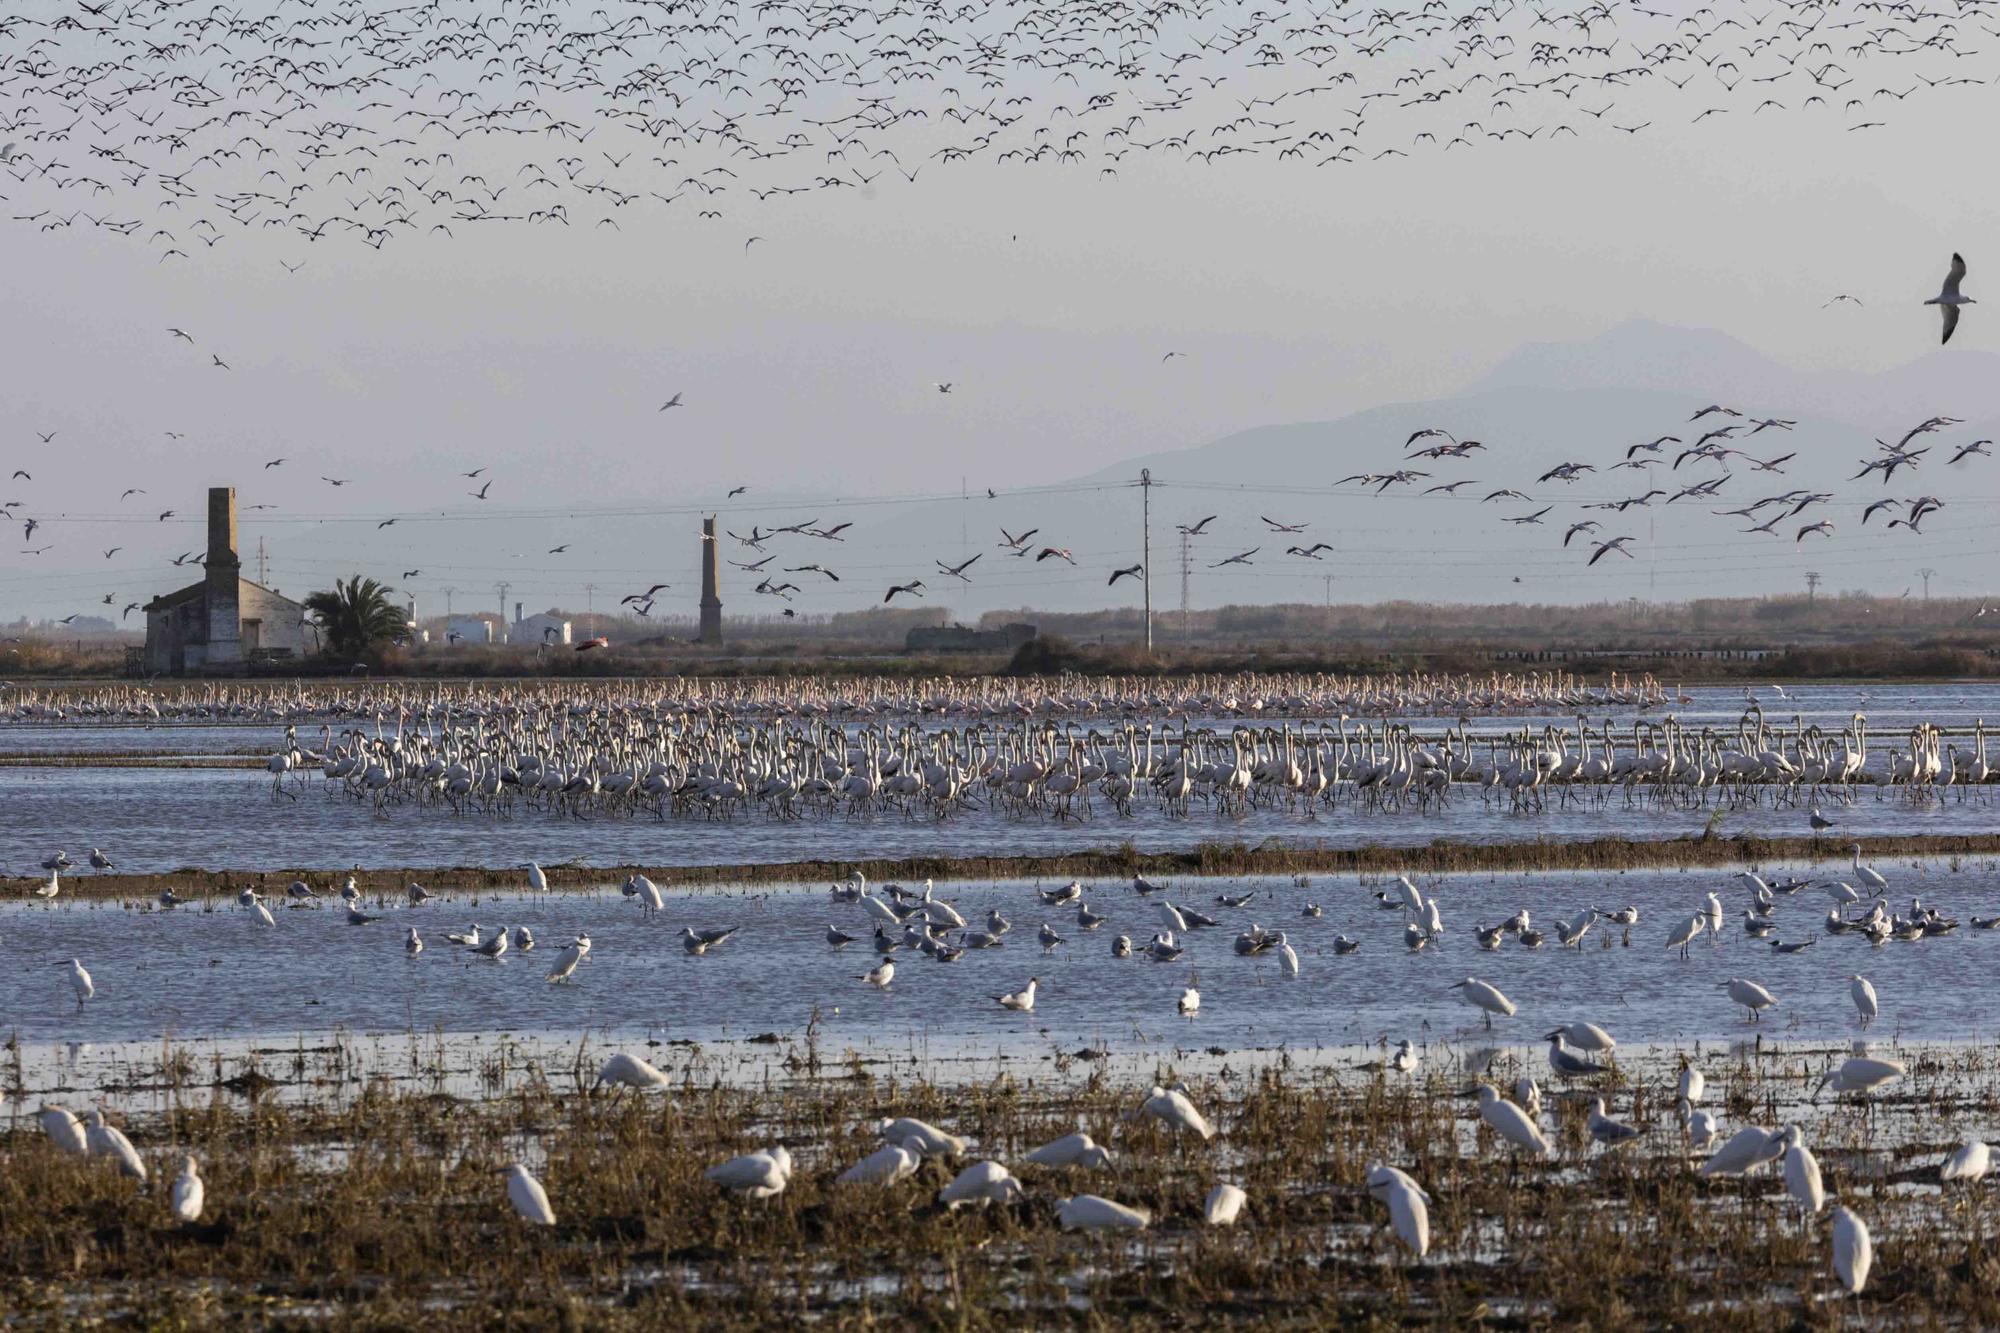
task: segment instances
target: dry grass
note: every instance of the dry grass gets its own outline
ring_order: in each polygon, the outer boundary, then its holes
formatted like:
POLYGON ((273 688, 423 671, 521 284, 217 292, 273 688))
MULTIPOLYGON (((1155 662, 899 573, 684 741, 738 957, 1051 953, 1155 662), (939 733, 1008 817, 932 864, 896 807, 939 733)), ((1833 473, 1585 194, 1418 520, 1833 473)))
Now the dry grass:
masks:
MULTIPOLYGON (((1852 843, 1860 841, 1863 858, 1956 861, 2000 855, 2000 834, 1841 838, 1714 836, 1704 833, 1675 838, 1543 839, 1502 843, 1468 843, 1445 838, 1412 846, 1302 847, 1203 842, 1185 851, 1141 852, 1129 840, 1114 847, 1047 855, 796 861, 688 866, 544 866, 551 887, 594 889, 643 872, 664 888, 724 885, 837 882, 858 870, 874 882, 961 881, 1271 875, 1422 874, 1815 864, 1846 863, 1852 843)), ((187 897, 234 893, 245 887, 281 894, 291 880, 302 877, 323 890, 351 872, 320 867, 255 871, 212 870, 190 867, 158 874, 82 872, 63 878, 64 895, 105 899, 149 897, 168 887, 187 897)), ((412 879, 434 889, 519 888, 524 883, 519 869, 470 867, 407 867, 354 871, 359 886, 369 894, 398 895, 412 879)), ((46 876, 0 878, 0 894, 26 895, 46 876)))
MULTIPOLYGON (((1863 1112, 1798 1102, 1827 1055, 1710 1055, 1704 1060, 1729 1124, 1797 1118, 1820 1154, 1829 1189, 1868 1219, 1877 1237, 1876 1276, 1860 1303, 1833 1297, 1826 1220, 1802 1231, 1769 1175, 1746 1184, 1700 1181, 1686 1168, 1673 1125, 1610 1157, 1584 1145, 1580 1105, 1563 1103, 1544 1120, 1561 1126, 1555 1163, 1512 1163, 1476 1128, 1463 1074, 1433 1050, 1426 1078, 1386 1080, 1346 1062, 1208 1068, 1191 1090, 1222 1130, 1211 1145, 1172 1144, 1156 1129, 1121 1122, 1142 1093, 1094 1060, 1054 1057, 1039 1072, 951 1087, 827 1061, 807 1043, 791 1051, 795 1081, 735 1087, 697 1054, 667 1095, 588 1095, 583 1071, 524 1068, 495 1043, 483 1068, 484 1095, 451 1095, 415 1057, 406 1078, 354 1084, 338 1052, 268 1067, 297 1086, 255 1099, 212 1088, 187 1061, 163 1060, 156 1114, 126 1116, 127 1129, 160 1173, 185 1150, 202 1159, 212 1205, 200 1224, 182 1227, 166 1211, 164 1181, 141 1190, 101 1162, 60 1157, 25 1115, 0 1132, 0 1303, 20 1326, 69 1326, 103 1314, 146 1327, 233 1327, 752 1328, 814 1320, 825 1326, 947 1328, 1393 1325, 1543 1327, 1703 1326, 1717 1328, 1992 1325, 2000 1316, 1987 1211, 1919 1187, 1967 1123, 1990 1123, 2000 1108, 2000 1070, 1984 1051, 1951 1049, 1919 1058, 1905 1095, 1863 1112), (1070 1177, 1021 1169, 1029 1194, 1018 1206, 944 1214, 930 1200, 951 1172, 939 1161, 892 1189, 834 1186, 836 1172, 877 1145, 869 1124, 882 1114, 918 1115, 976 1140, 973 1156, 1008 1160, 1081 1124, 1120 1152, 1114 1173, 1070 1177), (1401 1164, 1434 1194, 1432 1258, 1413 1266, 1360 1184, 1367 1162, 1401 1164), (762 1204, 724 1198, 700 1176, 707 1163, 781 1140, 800 1162, 787 1193, 762 1204), (1116 1242, 1057 1230, 1054 1201, 1087 1190, 1154 1210, 1155 1228, 1116 1242), (559 1223, 538 1231, 515 1219, 490 1168, 519 1156, 546 1182, 559 1223), (1239 1182, 1253 1200, 1244 1224, 1220 1233, 1200 1224, 1201 1198, 1218 1179, 1239 1182)), ((1613 1092, 1619 1110, 1654 1121, 1671 1102, 1672 1065, 1640 1059, 1613 1092)))

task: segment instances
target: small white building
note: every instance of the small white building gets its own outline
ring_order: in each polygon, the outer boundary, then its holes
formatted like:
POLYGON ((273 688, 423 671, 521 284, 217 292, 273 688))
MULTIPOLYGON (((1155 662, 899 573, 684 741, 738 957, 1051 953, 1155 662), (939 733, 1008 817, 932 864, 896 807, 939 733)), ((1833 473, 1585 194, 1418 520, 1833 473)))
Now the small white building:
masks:
POLYGON ((488 645, 494 641, 494 627, 491 621, 481 617, 455 617, 448 620, 446 628, 446 642, 451 645, 464 644, 488 645))
POLYGON ((176 675, 242 675, 254 667, 298 660, 307 650, 304 607, 242 576, 237 547, 236 495, 232 487, 217 487, 209 489, 208 538, 203 580, 147 602, 147 640, 140 658, 145 672, 176 675))
POLYGON ((539 613, 529 616, 522 616, 520 604, 517 603, 515 621, 509 633, 509 642, 516 645, 532 646, 546 644, 570 645, 572 641, 571 623, 551 614, 539 613))

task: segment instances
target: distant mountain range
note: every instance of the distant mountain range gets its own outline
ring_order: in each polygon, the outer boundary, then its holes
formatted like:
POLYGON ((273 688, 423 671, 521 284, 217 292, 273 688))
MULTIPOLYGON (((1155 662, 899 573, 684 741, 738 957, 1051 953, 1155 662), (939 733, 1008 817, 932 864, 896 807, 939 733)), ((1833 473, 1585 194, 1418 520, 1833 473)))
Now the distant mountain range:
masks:
POLYGON ((1258 426, 1201 446, 1141 456, 1038 493, 928 504, 857 523, 840 555, 855 578, 888 584, 918 577, 963 620, 1000 608, 1071 610, 1139 604, 1138 579, 1106 585, 1111 570, 1141 561, 1141 470, 1150 471, 1155 611, 1180 606, 1182 555, 1178 527, 1215 515, 1189 543, 1189 605, 1292 601, 1590 601, 1803 591, 1805 570, 1819 569, 1829 590, 1855 588, 1895 595, 1928 566, 1949 593, 1978 595, 1992 560, 1975 558, 1991 517, 1969 497, 2000 492, 2000 459, 1973 457, 1953 471, 1943 465, 1959 445, 2000 430, 2000 355, 1941 350, 1877 375, 1794 371, 1724 333, 1633 321, 1586 341, 1526 345, 1462 392, 1430 401, 1384 405, 1331 421, 1258 426), (1726 470, 1710 460, 1673 461, 1706 430, 1737 425, 1729 444, 1762 461, 1795 452, 1781 472, 1759 471, 1744 457, 1726 460, 1730 479, 1711 501, 1693 497, 1620 511, 1584 508, 1661 489, 1667 495, 1726 470), (1927 417, 1960 416, 1968 423, 1927 436, 1935 452, 1885 486, 1877 476, 1851 482, 1859 461, 1927 417), (1764 536, 1742 530, 1791 507, 1770 505, 1749 520, 1712 513, 1796 488, 1832 494, 1764 536), (1948 503, 1915 534, 1886 526, 1900 511, 1882 510, 1863 528, 1862 507, 1873 499, 1930 494, 1948 503), (1465 459, 1406 460, 1408 437, 1431 427, 1486 446, 1465 459), (1336 484, 1345 476, 1404 469, 1430 473, 1405 485, 1336 484), (1658 460, 1649 469, 1615 469, 1631 446, 1663 436, 1680 437, 1638 457, 1658 460), (1629 535, 1631 552, 1588 565, 1592 541, 1629 535), (1002 531, 1038 530, 1024 558, 999 549, 1002 531), (1565 461, 1594 466, 1571 484, 1536 479, 1565 461), (935 569, 980 552, 963 585, 935 569), (1032 557, 1045 544, 1068 549, 1078 564, 1032 557), (1739 408, 1746 416, 1690 416, 1711 403, 1739 408), (1426 487, 1472 478, 1453 495, 1420 495, 1426 487), (1750 432, 1761 417, 1794 419, 1796 426, 1750 432), (1835 522, 1832 536, 1796 530, 1823 518, 1835 522), (1599 524, 1562 546, 1570 524, 1599 524), (1324 543, 1317 560, 1284 553, 1324 543), (1510 487, 1530 500, 1481 498, 1510 487), (1247 565, 1219 563, 1256 547, 1247 565), (1540 523, 1507 523, 1548 509, 1540 523), (1305 531, 1273 532, 1267 518, 1305 531))

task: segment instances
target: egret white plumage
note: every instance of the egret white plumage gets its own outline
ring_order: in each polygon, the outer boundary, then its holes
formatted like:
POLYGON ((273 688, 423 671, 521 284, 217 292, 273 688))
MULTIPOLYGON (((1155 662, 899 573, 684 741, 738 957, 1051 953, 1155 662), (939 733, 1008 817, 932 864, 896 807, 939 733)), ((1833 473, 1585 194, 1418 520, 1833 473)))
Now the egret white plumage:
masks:
POLYGON ((173 1212, 182 1222, 191 1223, 199 1221, 205 1202, 205 1185, 199 1174, 196 1159, 191 1155, 184 1158, 183 1165, 171 1188, 170 1201, 173 1212))
POLYGON ((1872 1236, 1865 1222, 1845 1206, 1837 1206, 1833 1213, 1832 1238, 1833 1267, 1844 1288, 1851 1294, 1858 1295, 1866 1284, 1873 1262, 1872 1236))
POLYGON ((1822 1077, 1814 1093, 1830 1087, 1836 1095, 1849 1094, 1865 1094, 1903 1077, 1907 1072, 1907 1067, 1898 1061, 1856 1054, 1848 1058, 1839 1066, 1822 1077))
POLYGON ((1486 1027, 1491 1028, 1493 1016, 1512 1017, 1517 1011, 1516 1005, 1495 987, 1483 981, 1471 977, 1454 984, 1447 989, 1460 990, 1463 1001, 1484 1012, 1486 1027))
POLYGON ((647 1091, 665 1090, 671 1086, 671 1080, 661 1071, 643 1059, 620 1051, 610 1056, 601 1067, 593 1088, 611 1084, 647 1091))
POLYGON ((1861 848, 1859 843, 1854 843, 1850 848, 1853 858, 1853 870, 1857 880, 1864 882, 1876 889, 1886 889, 1888 884, 1885 878, 1871 866, 1864 866, 1860 860, 1861 848))
POLYGON ((1775 1006, 1778 1002, 1775 996, 1761 985, 1742 979, 1733 979, 1727 982, 1717 983, 1719 987, 1726 990, 1733 1002, 1746 1008, 1752 1020, 1758 1020, 1763 1010, 1775 1006))
POLYGON ((1786 1128, 1782 1136, 1785 1150, 1782 1161, 1782 1171, 1787 1193, 1804 1215, 1816 1215, 1824 1204, 1825 1194, 1820 1170, 1815 1157, 1803 1140, 1802 1131, 1795 1125, 1786 1128))
POLYGON ((843 1171, 836 1179, 836 1184, 873 1184, 887 1187, 915 1174, 921 1162, 920 1155, 899 1144, 886 1144, 843 1171))
POLYGON ((1212 1226, 1227 1226, 1235 1223, 1247 1201, 1247 1193, 1235 1184, 1222 1183, 1215 1186, 1207 1195, 1204 1205, 1204 1221, 1212 1226))
POLYGON ((943 1156, 956 1157, 964 1154, 969 1142, 921 1120, 905 1117, 883 1120, 876 1125, 877 1132, 887 1142, 904 1144, 924 1157, 943 1156))
POLYGON ((1707 928, 1708 920, 1706 912, 1694 914, 1672 931, 1665 947, 1679 950, 1683 958, 1688 957, 1689 948, 1693 940, 1707 928))
POLYGON ((1110 1164, 1113 1159, 1109 1150, 1100 1145, 1086 1132, 1078 1131, 1054 1140, 1031 1151, 1023 1160, 1027 1164, 1059 1168, 1078 1166, 1088 1169, 1100 1169, 1110 1164))
POLYGON ((1877 1016, 1879 1011, 1878 997, 1874 988, 1869 980, 1856 973, 1850 980, 1850 995, 1859 1017, 1860 1025, 1864 1028, 1870 1025, 1877 1016))
POLYGON ((1149 1225, 1152 1216, 1146 1210, 1129 1207, 1095 1195, 1079 1195, 1061 1202, 1058 1207, 1058 1219, 1064 1230, 1142 1229, 1149 1225))
POLYGON ((77 959, 71 958, 67 963, 58 965, 66 968, 80 1009, 86 1001, 94 996, 94 984, 90 974, 77 959))
POLYGON ((1482 1120, 1505 1142, 1519 1148, 1528 1149, 1543 1157, 1551 1156, 1553 1151, 1537 1124, 1520 1107, 1509 1101, 1493 1085, 1481 1083, 1478 1090, 1479 1112, 1482 1120))
POLYGON ((546 892, 550 889, 546 873, 536 862, 531 860, 527 865, 529 887, 536 892, 546 892))
POLYGON ((1964 1181, 1969 1183, 1981 1180, 1988 1174, 1991 1164, 1991 1151, 1986 1143, 1978 1139, 1970 1139, 1955 1151, 1940 1167, 1940 1178, 1942 1182, 1964 1181))
POLYGON ((1711 1155, 1702 1165, 1698 1174, 1706 1176, 1741 1175, 1779 1157, 1785 1149, 1783 1135, 1752 1126, 1740 1130, 1711 1155))
POLYGON ((729 1191, 751 1199, 767 1199, 783 1192, 787 1185, 793 1168, 791 1156, 783 1145, 736 1157, 708 1168, 704 1174, 706 1179, 729 1191))
POLYGON ((965 1205, 984 1206, 991 1203, 1012 1203, 1025 1195, 1024 1186, 1001 1164, 994 1161, 980 1161, 967 1166, 937 1194, 937 1201, 952 1210, 965 1205))
POLYGON ((1429 1241, 1428 1196, 1414 1180, 1399 1169, 1380 1164, 1370 1164, 1366 1178, 1369 1194, 1389 1207, 1393 1232, 1420 1259, 1427 1254, 1429 1241))
POLYGON ((565 983, 569 981, 578 966, 588 955, 592 947, 591 940, 587 933, 582 933, 558 955, 555 964, 545 978, 551 983, 565 983))
POLYGON ((45 1134, 61 1151, 78 1156, 87 1156, 90 1150, 83 1125, 74 1114, 65 1109, 44 1104, 36 1115, 45 1134))
POLYGON ((94 1108, 87 1113, 85 1131, 89 1154, 94 1157, 110 1157, 118 1163, 120 1172, 143 1182, 147 1177, 147 1171, 143 1161, 129 1139, 118 1129, 105 1121, 100 1110, 94 1108))
POLYGON ((1171 1089, 1154 1085, 1136 1113, 1152 1117, 1176 1132, 1192 1133, 1205 1141, 1213 1137, 1215 1130, 1185 1093, 1177 1088, 1171 1089))
POLYGON ((533 1225, 554 1225, 555 1216, 544 1187, 523 1165, 517 1162, 496 1169, 506 1177, 507 1194, 515 1210, 524 1220, 533 1225))

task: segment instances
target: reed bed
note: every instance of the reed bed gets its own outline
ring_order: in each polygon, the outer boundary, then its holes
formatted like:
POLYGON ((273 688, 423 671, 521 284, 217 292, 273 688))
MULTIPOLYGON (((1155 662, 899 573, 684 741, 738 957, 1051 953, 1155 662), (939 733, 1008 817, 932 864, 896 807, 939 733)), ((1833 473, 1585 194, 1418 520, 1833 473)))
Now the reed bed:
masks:
MULTIPOLYGON (((0 1137, 0 1307, 14 1326, 598 1328, 1117 1328, 1390 1326, 1815 1328, 1991 1326, 2000 1319, 2000 1257, 1983 1191, 1938 1190, 1936 1164, 1968 1132, 2000 1121, 2000 1058, 1974 1046, 1899 1051, 1911 1076, 1868 1109, 1807 1100, 1812 1082, 1842 1051, 1802 1047, 1697 1051, 1725 1125, 1800 1123, 1821 1159, 1829 1193, 1865 1217, 1877 1238, 1876 1273, 1860 1298, 1841 1295, 1831 1278, 1826 1217, 1800 1223, 1769 1168, 1743 1182, 1695 1176, 1671 1111, 1676 1063, 1662 1052, 1630 1052, 1604 1088, 1619 1113, 1653 1129, 1637 1143, 1609 1152, 1588 1145, 1581 1098, 1550 1092, 1555 1160, 1515 1161, 1481 1129, 1465 1089, 1474 1069, 1509 1087, 1521 1071, 1547 1078, 1535 1054, 1432 1047, 1416 1077, 1368 1069, 1353 1053, 1189 1054, 1182 1071, 1122 1070, 1098 1052, 1048 1052, 1034 1068, 955 1082, 821 1053, 809 1032, 781 1053, 784 1076, 737 1081, 698 1048, 642 1049, 675 1079, 664 1094, 591 1091, 599 1051, 548 1068, 492 1039, 458 1079, 415 1038, 402 1073, 360 1072, 338 1045, 205 1069, 172 1051, 107 1101, 154 1171, 143 1187, 97 1161, 61 1156, 31 1118, 45 1093, 16 1085, 0 1137), (833 1176, 878 1145, 873 1123, 887 1114, 921 1117, 974 1141, 966 1159, 1010 1163, 1028 1188, 1021 1203, 948 1213, 932 1201, 958 1165, 935 1160, 895 1187, 838 1186, 833 1176), (1374 1160, 1403 1166, 1431 1192, 1432 1253, 1414 1262, 1361 1182, 1374 1160), (786 1192, 761 1203, 724 1196, 701 1175, 712 1162, 782 1141, 799 1164, 786 1192), (1180 1072, 1220 1133, 1205 1145, 1126 1118, 1151 1080, 1180 1072), (1060 1232, 1055 1202, 1086 1191, 1152 1210, 1151 1229, 1112 1236, 1060 1232), (1017 1165, 1028 1149, 1082 1126, 1118 1153, 1110 1172, 1066 1174, 1017 1165), (534 1229, 515 1217, 493 1168, 518 1158, 547 1185, 557 1225, 534 1229), (165 1186, 186 1152, 201 1159, 210 1206, 198 1224, 172 1219, 165 1186), (1244 1220, 1226 1231, 1202 1224, 1202 1198, 1224 1179, 1249 1192, 1244 1220)), ((85 1093, 68 1088, 46 1096, 82 1111, 85 1093)))
MULTIPOLYGON (((551 888, 593 890, 642 872, 662 887, 843 882, 857 870, 874 882, 970 881, 1269 875, 1374 875, 1786 865, 1845 864, 1856 841, 1870 860, 1961 860, 2000 856, 2000 833, 1966 835, 1912 835, 1832 838, 1694 835, 1674 838, 1539 839, 1485 844, 1442 839, 1416 845, 1303 846, 1207 841, 1185 850, 1145 852, 1131 843, 1053 855, 878 858, 668 866, 558 864, 543 866, 551 888)), ((164 873, 76 872, 62 878, 63 895, 112 899, 150 896, 169 888, 185 897, 234 894, 245 887, 280 893, 296 877, 322 888, 353 874, 364 893, 395 896, 413 880, 433 889, 519 888, 526 882, 517 867, 460 867, 345 868, 307 867, 251 871, 187 867, 164 873)), ((0 877, 0 895, 22 896, 48 881, 45 875, 0 877)))

